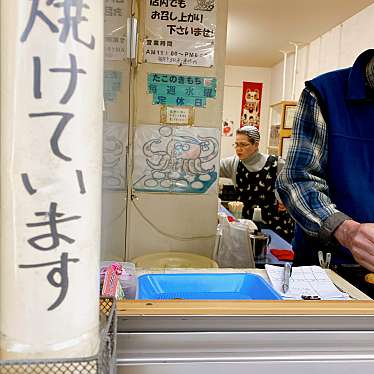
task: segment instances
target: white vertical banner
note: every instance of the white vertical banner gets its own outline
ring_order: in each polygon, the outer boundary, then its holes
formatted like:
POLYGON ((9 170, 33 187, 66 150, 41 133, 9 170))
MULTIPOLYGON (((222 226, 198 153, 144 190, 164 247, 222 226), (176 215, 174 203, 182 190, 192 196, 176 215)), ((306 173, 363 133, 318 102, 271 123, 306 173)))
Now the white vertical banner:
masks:
POLYGON ((103 55, 103 0, 65 0, 57 1, 35 0, 1 0, 1 161, 0 322, 0 358, 69 358, 91 356, 97 353, 99 342, 99 269, 101 202, 103 55))

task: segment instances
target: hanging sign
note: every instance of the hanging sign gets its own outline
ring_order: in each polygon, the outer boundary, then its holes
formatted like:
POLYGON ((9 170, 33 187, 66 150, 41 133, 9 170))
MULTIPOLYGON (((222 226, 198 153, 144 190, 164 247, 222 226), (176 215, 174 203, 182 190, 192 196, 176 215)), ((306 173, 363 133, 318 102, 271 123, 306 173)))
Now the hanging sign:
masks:
POLYGON ((258 129, 260 125, 260 114, 261 106, 262 88, 263 84, 254 82, 247 82, 243 81, 242 105, 240 127, 248 125, 256 126, 258 129))
MULTIPOLYGON (((0 272, 1 276, 0 307, 0 359, 17 358, 22 359, 92 357, 99 350, 99 291, 98 282, 100 251, 101 205, 101 174, 103 66, 102 62, 103 2, 98 0, 89 2, 75 1, 29 1, 1 0, 1 13, 2 51, 13 51, 1 54, 1 168, 2 176, 1 183, 0 272)), ((39 372, 53 371, 39 365, 39 372)))
POLYGON ((216 9, 215 0, 146 0, 146 16, 145 20, 147 37, 145 38, 143 48, 145 62, 181 65, 211 67, 214 62, 214 46, 216 27, 216 9))

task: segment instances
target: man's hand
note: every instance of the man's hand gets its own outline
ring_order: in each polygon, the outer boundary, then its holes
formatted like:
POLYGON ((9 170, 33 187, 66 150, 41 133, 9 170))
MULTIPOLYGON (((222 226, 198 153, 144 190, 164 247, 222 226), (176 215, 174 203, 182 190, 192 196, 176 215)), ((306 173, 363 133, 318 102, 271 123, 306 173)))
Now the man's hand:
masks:
POLYGON ((287 210, 284 204, 279 200, 277 202, 277 206, 278 212, 282 212, 287 210))
POLYGON ((367 269, 374 272, 374 223, 369 223, 361 224, 352 220, 346 220, 338 227, 334 233, 335 238, 337 239, 339 243, 350 250, 355 260, 361 265, 367 269))

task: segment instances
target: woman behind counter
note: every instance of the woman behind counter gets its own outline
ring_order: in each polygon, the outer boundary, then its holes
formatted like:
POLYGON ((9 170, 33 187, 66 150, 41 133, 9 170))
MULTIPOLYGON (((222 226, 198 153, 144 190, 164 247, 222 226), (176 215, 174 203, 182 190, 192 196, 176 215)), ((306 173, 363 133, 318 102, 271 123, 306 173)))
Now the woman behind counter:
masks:
POLYGON ((244 126, 236 131, 236 139, 234 144, 236 155, 224 159, 220 161, 220 177, 230 178, 234 184, 238 195, 238 200, 244 203, 242 218, 252 219, 254 207, 259 206, 262 211, 262 217, 266 227, 274 231, 287 241, 291 242, 294 231, 294 222, 285 209, 282 203, 277 200, 275 193, 275 183, 277 176, 284 165, 284 160, 277 156, 260 153, 258 149, 259 146, 260 136, 258 129, 253 126, 244 126))

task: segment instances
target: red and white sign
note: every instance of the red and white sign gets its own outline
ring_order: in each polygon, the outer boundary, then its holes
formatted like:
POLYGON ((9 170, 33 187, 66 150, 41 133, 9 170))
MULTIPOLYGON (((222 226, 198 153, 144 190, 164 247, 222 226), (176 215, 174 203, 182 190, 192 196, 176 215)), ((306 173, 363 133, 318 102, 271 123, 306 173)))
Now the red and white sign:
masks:
POLYGON ((243 81, 242 106, 241 112, 240 127, 248 125, 256 126, 258 129, 260 125, 260 114, 261 106, 262 88, 263 84, 255 82, 247 82, 243 81))

